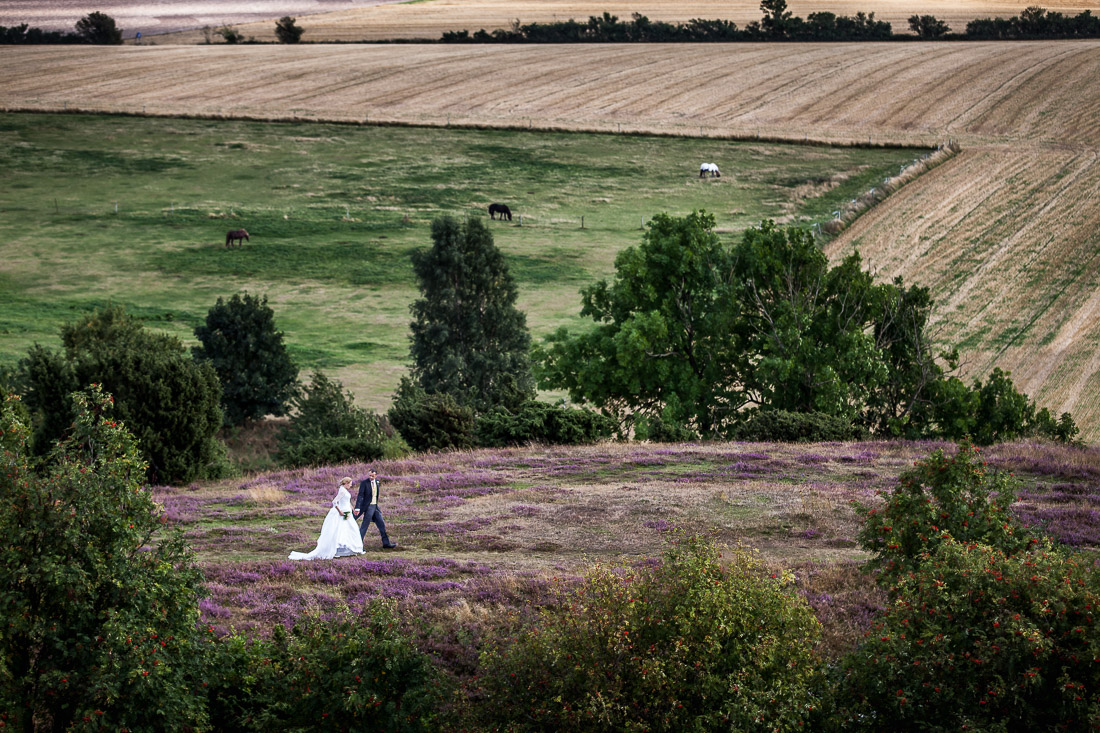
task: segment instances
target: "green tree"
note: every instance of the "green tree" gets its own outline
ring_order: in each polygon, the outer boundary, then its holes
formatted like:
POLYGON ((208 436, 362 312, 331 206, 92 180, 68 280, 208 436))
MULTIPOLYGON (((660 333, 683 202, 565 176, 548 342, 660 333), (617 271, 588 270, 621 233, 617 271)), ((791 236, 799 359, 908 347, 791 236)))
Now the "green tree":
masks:
POLYGON ((524 314, 515 307, 517 288, 501 253, 494 244, 491 233, 480 219, 469 219, 462 223, 447 216, 432 221, 431 232, 433 247, 413 254, 413 264, 422 297, 412 304, 412 376, 427 393, 443 393, 479 411, 498 405, 514 406, 534 397, 534 387, 529 358, 530 339, 524 314))
POLYGON ((292 44, 300 42, 301 37, 304 33, 304 29, 297 25, 294 17, 288 16, 284 16, 276 22, 275 33, 279 42, 287 44, 292 44))
POLYGON ((76 34, 88 43, 106 45, 120 45, 122 41, 122 29, 116 27, 116 21, 111 17, 101 12, 95 11, 78 20, 75 25, 76 34))
POLYGON ((460 404, 450 393, 429 393, 405 376, 399 384, 394 401, 387 414, 392 424, 411 448, 421 451, 471 448, 475 443, 476 417, 472 407, 460 404))
POLYGON ((1027 552, 1015 553, 980 543, 950 539, 921 557, 912 572, 898 578, 895 601, 876 619, 863 646, 842 660, 843 677, 837 686, 841 703, 835 717, 839 729, 859 731, 907 730, 1042 731, 1091 729, 1100 717, 1100 629, 1094 615, 1100 599, 1100 577, 1091 558, 1056 553, 1047 539, 1027 552))
POLYGON ((890 581, 914 569, 922 557, 950 538, 960 542, 986 544, 1008 553, 1026 550, 1036 540, 1012 515, 1010 508, 1015 499, 1018 483, 1012 476, 989 469, 976 448, 968 442, 962 442, 953 456, 937 450, 900 475, 897 486, 890 492, 880 491, 884 506, 856 505, 864 520, 858 536, 861 546, 873 555, 871 563, 884 572, 884 578, 890 581))
POLYGON ((297 388, 298 369, 292 361, 283 341, 283 333, 275 329, 273 310, 267 304, 267 298, 235 293, 227 302, 219 297, 216 304, 209 311, 203 324, 196 327, 194 333, 200 344, 191 350, 196 361, 209 363, 217 374, 222 386, 222 405, 226 424, 237 425, 269 415, 284 415, 297 388))
POLYGON ((121 307, 113 305, 61 327, 62 352, 54 351, 35 344, 20 364, 27 405, 35 419, 35 449, 44 454, 52 443, 63 436, 72 422, 68 394, 96 382, 114 397, 117 417, 136 435, 152 479, 167 482, 186 482, 196 478, 219 476, 225 465, 224 447, 215 436, 222 423, 219 380, 210 365, 193 362, 182 343, 174 337, 148 331, 121 307))
POLYGON ((195 694, 201 656, 195 632, 203 580, 180 530, 164 526, 161 512, 143 485, 146 469, 133 436, 117 421, 115 405, 100 387, 73 394, 76 415, 67 438, 55 446, 45 469, 34 471, 27 446, 27 427, 19 422, 10 398, 0 408, 0 444, 4 466, 0 474, 0 531, 5 538, 0 574, 0 708, 5 729, 26 731, 105 730, 182 730, 203 724, 205 712, 201 696, 195 694))
POLYGON ((389 452, 400 453, 399 441, 394 435, 394 430, 382 418, 355 405, 353 396, 338 382, 315 370, 308 385, 293 400, 293 416, 290 423, 278 437, 278 461, 285 466, 319 465, 344 462, 376 460, 389 452))
POLYGON ((948 33, 950 29, 947 23, 931 15, 912 15, 908 20, 909 27, 919 38, 927 40, 940 38, 948 33))
POLYGON ((788 28, 792 22, 792 13, 787 10, 787 0, 760 0, 760 10, 764 14, 760 22, 760 26, 767 35, 776 38, 784 37, 787 33, 788 28))
POLYGON ((714 435, 748 400, 739 388, 750 366, 743 343, 743 332, 731 317, 729 285, 730 258, 714 231, 714 217, 701 211, 682 218, 660 213, 649 222, 640 247, 627 248, 616 257, 614 282, 601 281, 583 290, 581 314, 599 324, 587 333, 574 335, 561 328, 536 351, 537 371, 541 387, 567 390, 574 401, 594 403, 623 423, 632 415, 679 425, 690 423, 706 437, 714 435))
POLYGON ((768 572, 752 554, 739 550, 721 555, 710 542, 689 537, 671 545, 662 564, 651 569, 591 568, 577 589, 563 591, 556 603, 541 614, 537 623, 525 625, 483 653, 476 679, 468 689, 467 729, 521 731, 801 731, 818 704, 819 661, 812 650, 821 630, 806 601, 796 594, 785 579, 768 572))

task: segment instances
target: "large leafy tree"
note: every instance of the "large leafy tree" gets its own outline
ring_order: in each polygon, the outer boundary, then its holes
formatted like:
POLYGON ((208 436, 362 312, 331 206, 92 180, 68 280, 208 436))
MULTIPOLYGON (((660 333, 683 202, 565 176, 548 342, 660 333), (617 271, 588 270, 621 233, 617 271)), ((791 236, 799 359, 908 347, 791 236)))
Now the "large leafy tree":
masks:
POLYGON ((196 360, 209 362, 217 374, 222 386, 222 405, 226 424, 238 425, 248 420, 261 418, 268 414, 284 415, 296 391, 298 371, 287 351, 282 333, 275 328, 273 310, 268 306, 266 296, 259 296, 234 294, 227 302, 220 297, 208 313, 205 322, 194 329, 200 345, 192 349, 196 360))
POLYGON ((53 448, 45 469, 35 471, 28 449, 28 430, 10 398, 0 406, 0 446, 4 468, 0 472, 0 533, 5 538, 0 573, 0 711, 0 728, 24 731, 109 730, 184 730, 202 726, 205 714, 202 696, 196 691, 202 656, 195 633, 203 581, 181 531, 166 527, 148 491, 142 487, 146 469, 135 439, 117 419, 118 409, 102 388, 94 387, 74 394, 75 417, 70 434, 53 448))
POLYGON ((26 390, 25 401, 36 420, 35 445, 38 453, 45 453, 53 441, 63 437, 71 424, 70 393, 96 382, 115 397, 116 414, 136 436, 153 480, 182 483, 203 476, 213 476, 218 470, 225 452, 215 435, 222 423, 220 404, 221 386, 211 366, 194 362, 178 338, 148 331, 120 306, 114 305, 61 327, 62 352, 34 345, 20 364, 26 390))
POLYGON ((582 292, 582 314, 599 324, 587 333, 574 335, 561 328, 536 354, 541 387, 568 389, 572 400, 597 404, 622 421, 633 415, 679 424, 692 423, 705 435, 716 431, 747 401, 739 386, 749 365, 744 357, 743 338, 730 311, 730 256, 714 232, 714 217, 702 211, 681 218, 660 213, 649 222, 641 246, 626 249, 617 256, 614 282, 600 281, 582 292))
POLYGON ((477 218, 460 222, 449 216, 434 220, 431 227, 432 247, 413 254, 413 263, 422 297, 412 304, 412 378, 427 394, 449 394, 458 402, 481 411, 497 405, 514 406, 534 397, 534 385, 529 358, 530 341, 524 314, 515 307, 517 289, 503 257, 485 224, 477 218))
POLYGON ((106 45, 120 45, 122 41, 122 29, 118 28, 115 21, 112 17, 101 12, 95 11, 79 19, 75 25, 76 34, 88 43, 106 45))

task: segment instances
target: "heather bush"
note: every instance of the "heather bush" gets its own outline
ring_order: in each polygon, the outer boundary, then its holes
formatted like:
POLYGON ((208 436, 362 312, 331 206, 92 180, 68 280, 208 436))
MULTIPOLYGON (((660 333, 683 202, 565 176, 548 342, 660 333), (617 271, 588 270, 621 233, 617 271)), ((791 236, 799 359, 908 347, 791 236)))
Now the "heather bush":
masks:
POLYGON ((1048 538, 1026 552, 1011 554, 990 545, 944 539, 934 550, 921 554, 913 570, 898 579, 896 600, 876 622, 863 646, 843 660, 842 702, 834 720, 841 729, 874 731, 927 729, 992 731, 1093 730, 1100 722, 1100 631, 1094 619, 1100 596, 1100 576, 1092 562, 1053 551, 1048 538))
POLYGON ((781 410, 764 410, 758 412, 745 422, 738 426, 734 433, 735 440, 767 442, 812 442, 861 440, 866 437, 866 431, 861 427, 853 424, 846 419, 817 412, 792 412, 781 410))
POLYGON ((520 445, 531 443, 574 445, 592 443, 611 437, 615 427, 614 421, 594 411, 581 408, 571 409, 531 400, 512 410, 500 405, 477 417, 476 422, 477 444, 482 447, 498 447, 520 445))
POLYGON ((422 451, 472 447, 475 442, 475 414, 472 408, 459 404, 453 396, 447 393, 429 393, 406 377, 402 378, 387 416, 402 438, 415 450, 422 451))
POLYGON ((0 408, 0 444, 3 466, 0 472, 0 533, 5 538, 0 581, 0 728, 23 731, 178 730, 204 726, 205 712, 198 689, 201 655, 195 630, 203 578, 180 531, 163 525, 162 514, 143 485, 146 468, 133 436, 116 420, 113 400, 97 386, 74 394, 75 419, 68 437, 55 445, 45 469, 32 469, 25 426, 18 418, 11 397, 0 408))
POLYGON ((438 681, 431 663, 398 629, 398 620, 391 604, 377 600, 357 616, 345 610, 323 616, 316 613, 308 614, 288 632, 277 625, 271 639, 248 639, 233 635, 213 645, 205 677, 211 721, 214 729, 240 731, 384 731, 393 732, 434 730, 430 721, 439 699, 438 681))
POLYGON ((712 543, 696 537, 673 542, 659 567, 642 569, 592 568, 577 588, 566 592, 533 624, 524 625, 513 637, 489 645, 482 658, 478 677, 469 685, 462 709, 464 724, 478 730, 525 731, 563 731, 798 730, 816 708, 817 660, 813 651, 820 627, 803 599, 795 594, 785 580, 767 573, 752 553, 738 550, 723 560, 712 543))
POLYGON ((855 506, 864 519, 857 538, 863 548, 874 555, 871 564, 881 569, 888 581, 914 570, 922 557, 948 538, 961 542, 979 542, 1012 554, 1027 548, 1036 540, 1009 512, 1019 483, 1009 474, 990 469, 972 444, 963 441, 952 456, 938 449, 900 475, 897 486, 890 492, 879 491, 886 501, 882 507, 855 506))

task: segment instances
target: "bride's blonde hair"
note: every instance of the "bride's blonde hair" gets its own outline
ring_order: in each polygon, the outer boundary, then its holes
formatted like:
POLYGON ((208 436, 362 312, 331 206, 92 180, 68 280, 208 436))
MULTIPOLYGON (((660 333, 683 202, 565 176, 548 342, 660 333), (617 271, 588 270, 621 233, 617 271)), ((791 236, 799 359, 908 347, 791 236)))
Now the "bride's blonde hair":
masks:
POLYGON ((348 476, 344 476, 340 481, 339 485, 343 486, 344 485, 353 483, 353 479, 348 476))

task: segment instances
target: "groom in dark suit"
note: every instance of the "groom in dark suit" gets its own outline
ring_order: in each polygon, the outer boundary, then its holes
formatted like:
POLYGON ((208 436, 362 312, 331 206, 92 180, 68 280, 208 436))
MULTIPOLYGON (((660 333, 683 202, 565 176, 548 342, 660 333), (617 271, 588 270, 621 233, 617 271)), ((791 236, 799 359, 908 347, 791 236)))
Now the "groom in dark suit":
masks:
POLYGON ((393 549, 397 545, 391 542, 387 534, 383 518, 378 507, 380 483, 373 468, 369 473, 368 478, 360 483, 354 507, 354 516, 359 517, 361 513, 363 517, 360 533, 365 543, 365 535, 368 527, 372 521, 376 524, 380 532, 383 549, 393 549))

